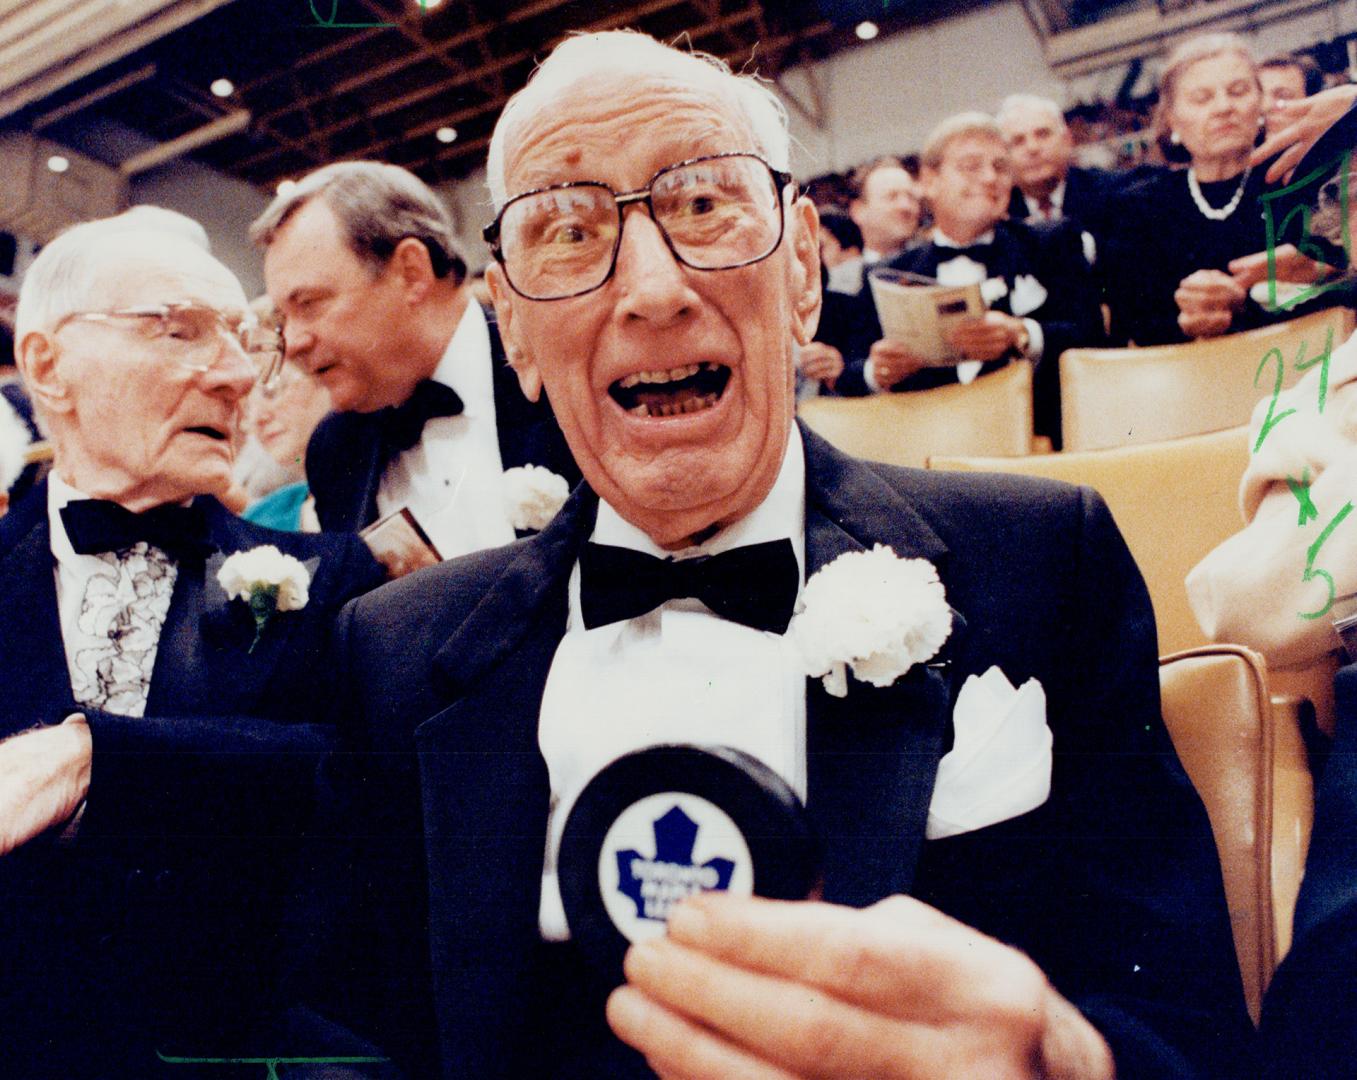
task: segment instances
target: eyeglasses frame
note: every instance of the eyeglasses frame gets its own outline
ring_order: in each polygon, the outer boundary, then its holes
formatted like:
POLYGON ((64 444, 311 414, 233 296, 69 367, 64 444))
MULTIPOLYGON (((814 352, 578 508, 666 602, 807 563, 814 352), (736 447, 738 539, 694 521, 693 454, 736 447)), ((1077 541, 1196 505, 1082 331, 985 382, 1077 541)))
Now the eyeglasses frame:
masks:
MULTIPOLYGON (((780 246, 785 233, 784 192, 795 181, 790 173, 773 167, 759 155, 744 151, 731 152, 695 157, 666 166, 655 173, 643 187, 619 194, 603 181, 583 180, 554 184, 520 193, 506 201, 492 222, 484 228, 482 234, 510 287, 520 296, 536 302, 548 302, 575 298, 595 291, 606 285, 615 272, 625 224, 624 212, 627 206, 638 203, 645 205, 672 255, 680 265, 699 271, 717 271, 735 269, 756 264, 770 257, 780 246), (743 262, 721 267, 701 267, 692 265, 679 254, 667 230, 656 220, 652 199, 654 182, 667 173, 696 164, 735 157, 748 157, 759 161, 767 170, 774 184, 775 201, 778 212, 778 236, 766 254, 743 262), (570 294, 552 297, 536 297, 522 291, 513 281, 506 264, 500 241, 501 222, 506 211, 516 202, 548 192, 566 190, 581 187, 601 187, 612 195, 618 211, 618 228, 607 272, 597 284, 570 294)), ((792 200, 798 196, 793 187, 792 200)))

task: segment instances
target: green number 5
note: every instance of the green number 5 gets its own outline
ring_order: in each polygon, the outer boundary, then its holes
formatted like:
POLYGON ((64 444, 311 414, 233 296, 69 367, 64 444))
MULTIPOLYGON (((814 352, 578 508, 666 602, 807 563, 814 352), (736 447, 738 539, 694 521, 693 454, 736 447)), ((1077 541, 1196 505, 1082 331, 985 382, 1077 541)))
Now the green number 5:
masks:
POLYGON ((1328 584, 1328 600, 1320 610, 1310 613, 1300 613, 1301 618, 1309 620, 1321 618, 1329 612, 1335 600, 1335 584, 1331 575, 1326 570, 1314 568, 1314 562, 1321 547, 1336 528, 1353 509, 1353 504, 1349 501, 1344 506, 1327 525, 1307 551, 1307 564, 1302 576, 1302 582, 1308 582, 1320 577, 1328 584))

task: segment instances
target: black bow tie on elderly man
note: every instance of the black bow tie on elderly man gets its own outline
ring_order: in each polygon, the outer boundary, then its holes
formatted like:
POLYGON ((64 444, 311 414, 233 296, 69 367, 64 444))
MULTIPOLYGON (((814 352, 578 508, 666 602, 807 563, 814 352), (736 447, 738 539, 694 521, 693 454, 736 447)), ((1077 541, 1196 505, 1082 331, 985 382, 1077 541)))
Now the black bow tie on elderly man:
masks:
POLYGON ((389 443, 396 450, 402 452, 415 446, 420 440, 424 426, 430 419, 460 415, 464 409, 463 401, 451 387, 429 380, 419 382, 409 399, 401 405, 391 409, 385 418, 385 429, 389 443))
POLYGON ((215 549, 209 538, 206 517, 197 503, 188 506, 164 505, 137 514, 109 500, 88 499, 72 501, 60 510, 62 521, 72 548, 79 554, 94 554, 126 550, 143 541, 158 548, 177 559, 204 558, 215 549))
POLYGON ((586 545, 580 557, 581 581, 581 612, 586 628, 590 629, 646 614, 670 599, 697 598, 720 617, 760 630, 785 633, 792 615, 800 584, 800 570, 791 541, 784 539, 735 548, 718 554, 679 560, 662 559, 631 549, 592 543, 586 545))

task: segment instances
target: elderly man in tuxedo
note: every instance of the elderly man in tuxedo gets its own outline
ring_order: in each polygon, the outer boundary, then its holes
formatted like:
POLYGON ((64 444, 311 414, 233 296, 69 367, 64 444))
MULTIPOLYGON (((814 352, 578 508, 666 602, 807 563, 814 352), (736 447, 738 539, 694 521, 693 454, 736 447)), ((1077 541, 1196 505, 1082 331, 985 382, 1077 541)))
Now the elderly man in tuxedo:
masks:
POLYGON ((528 402, 507 365, 493 319, 470 295, 448 212, 431 189, 403 168, 376 162, 343 162, 319 169, 276 198, 251 227, 251 235, 265 247, 265 276, 270 297, 283 320, 288 355, 329 389, 335 411, 319 425, 308 447, 306 469, 322 529, 356 530, 408 508, 443 559, 514 540, 515 532, 507 511, 502 472, 514 466, 539 465, 575 481, 578 476, 546 402, 528 402))
POLYGON ((907 471, 850 460, 793 422, 793 347, 812 338, 820 303, 815 211, 790 182, 785 113, 762 84, 634 32, 568 38, 505 109, 491 142, 488 175, 499 216, 487 232, 497 259, 487 276, 510 357, 530 398, 547 392, 586 481, 538 537, 421 572, 351 604, 339 621, 337 670, 345 673, 350 749, 334 765, 358 774, 340 862, 365 889, 339 917, 341 936, 362 948, 338 961, 321 1013, 356 1028, 415 1076, 538 1077, 1200 1077, 1225 1075, 1248 1030, 1209 826, 1159 720, 1153 618, 1142 581, 1102 502, 1090 491, 1024 480, 907 471), (666 936, 631 948, 621 988, 592 972, 562 907, 556 863, 560 818, 599 759, 656 741, 730 745, 762 761, 800 795, 825 847, 819 903, 708 895, 678 908, 666 936), (808 673, 786 631, 794 603, 832 559, 879 545, 932 564, 945 587, 951 632, 935 659, 879 686, 850 678, 839 698, 808 673), (974 729, 983 672, 1001 701, 1023 684, 1036 703, 1018 758, 979 752, 966 781, 949 751, 974 729), (714 579, 737 561, 736 593, 756 593, 766 610, 734 612, 714 579), (641 603, 636 572, 609 573, 619 561, 668 586, 641 603))
POLYGON ((231 483, 233 432, 259 363, 278 358, 278 345, 250 325, 245 296, 231 273, 196 244, 165 229, 80 224, 46 246, 26 274, 17 309, 17 365, 50 434, 54 457, 50 476, 0 522, 0 585, 10 614, 0 626, 0 938, 4 1073, 18 1077, 133 1079, 184 1074, 156 1058, 189 1050, 218 1056, 235 1052, 251 1011, 268 1000, 278 949, 278 920, 296 842, 309 814, 314 767, 331 742, 317 661, 339 604, 381 581, 380 568, 358 538, 280 534, 237 520, 216 501, 231 483), (242 552, 256 564, 242 575, 275 600, 230 594, 242 552))
POLYGON ((1035 427, 1060 445, 1058 359, 1065 348, 1100 344, 1104 336, 1097 288, 1092 282, 1079 228, 1068 220, 1032 225, 1007 220, 1007 204, 1013 176, 1012 160, 997 122, 983 113, 960 113, 943 121, 930 134, 922 151, 921 182, 935 225, 928 240, 912 245, 885 265, 933 279, 944 285, 981 283, 988 309, 983 315, 960 322, 949 331, 948 342, 966 358, 956 365, 931 367, 907 343, 882 338, 874 306, 863 304, 863 323, 872 342, 866 358, 849 359, 835 388, 847 396, 886 391, 919 390, 946 384, 968 384, 981 374, 1018 359, 1033 362, 1035 427))

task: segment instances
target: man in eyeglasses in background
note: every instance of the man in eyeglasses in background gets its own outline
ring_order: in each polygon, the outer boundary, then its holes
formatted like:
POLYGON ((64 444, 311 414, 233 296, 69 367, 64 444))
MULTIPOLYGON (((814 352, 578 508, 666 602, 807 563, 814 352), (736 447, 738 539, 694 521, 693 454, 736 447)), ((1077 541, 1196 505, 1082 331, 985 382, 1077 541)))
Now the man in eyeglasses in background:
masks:
POLYGON ((514 540, 501 483, 503 470, 521 465, 542 465, 573 483, 579 478, 546 403, 529 403, 506 363, 496 326, 464 286, 466 266, 455 247, 451 220, 437 196, 412 174, 396 166, 374 162, 342 162, 314 171, 275 199, 250 229, 252 237, 265 248, 265 277, 270 296, 283 321, 288 357, 315 376, 330 392, 335 412, 317 428, 307 452, 307 474, 323 530, 356 530, 408 508, 443 559, 514 540))
MULTIPOLYGON (((487 276, 506 344, 528 396, 547 393, 586 481, 537 538, 428 569, 352 603, 340 618, 334 670, 343 673, 345 754, 335 755, 333 779, 356 797, 335 846, 334 895, 356 882, 364 892, 339 920, 333 972, 315 982, 312 1011, 356 1029, 414 1077, 663 1077, 1184 1078, 1228 1075, 1248 1032, 1211 832, 1159 718, 1153 620, 1143 583, 1101 500, 1069 486, 894 469, 851 460, 793 422, 793 345, 812 339, 821 299, 815 209, 790 183, 785 112, 760 82, 631 32, 568 37, 505 108, 491 142, 487 174, 499 215, 486 233, 497 257, 487 276), (572 884, 614 864, 603 856, 566 863, 563 819, 593 776, 618 756, 666 742, 728 747, 758 761, 797 794, 825 848, 818 903, 708 894, 679 906, 665 936, 632 946, 620 989, 590 963, 588 920, 572 916, 572 884), (799 662, 790 615, 820 585, 845 627, 862 627, 879 572, 863 570, 862 591, 805 581, 842 555, 861 566, 876 544, 934 565, 953 615, 943 651, 886 685, 846 679, 837 698, 799 662), (979 676, 1042 695, 1031 722, 977 705, 979 676)), ((900 601, 901 636, 919 631, 920 604, 900 601)), ((659 853, 661 822, 655 821, 657 873, 683 858, 659 853)))
POLYGON ((318 662, 331 619, 342 602, 381 581, 380 568, 357 537, 285 535, 240 521, 217 501, 230 487, 239 409, 258 373, 282 359, 279 341, 253 327, 239 282, 197 243, 170 230, 117 219, 78 225, 46 246, 26 274, 17 309, 16 358, 24 383, 50 435, 54 457, 49 477, 0 524, 0 785, 0 1070, 14 1077, 132 1080, 183 1074, 156 1054, 231 1055, 253 1010, 267 1006, 279 953, 278 920, 299 833, 309 819, 314 764, 330 743, 318 662), (283 552, 295 561, 281 568, 303 588, 276 605, 230 597, 217 575, 228 557, 269 545, 260 579, 272 582, 283 552))

